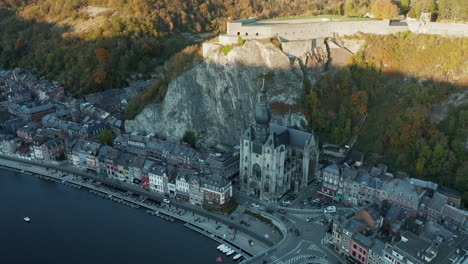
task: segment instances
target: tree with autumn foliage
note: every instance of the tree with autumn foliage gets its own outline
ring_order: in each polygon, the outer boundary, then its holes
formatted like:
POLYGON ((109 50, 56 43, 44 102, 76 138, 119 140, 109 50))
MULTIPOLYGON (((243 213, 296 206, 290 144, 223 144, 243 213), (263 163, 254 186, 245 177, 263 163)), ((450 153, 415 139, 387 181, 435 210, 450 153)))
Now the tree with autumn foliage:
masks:
POLYGON ((371 12, 376 18, 383 19, 391 19, 397 16, 398 16, 399 10, 397 5, 393 4, 391 0, 376 0, 372 3, 371 8, 371 12))

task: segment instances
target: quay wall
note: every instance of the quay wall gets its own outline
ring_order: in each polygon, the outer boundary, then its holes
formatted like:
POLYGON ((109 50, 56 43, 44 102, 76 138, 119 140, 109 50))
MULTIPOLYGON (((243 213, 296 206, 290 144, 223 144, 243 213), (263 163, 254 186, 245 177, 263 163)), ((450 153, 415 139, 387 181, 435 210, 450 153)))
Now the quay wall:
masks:
MULTIPOLYGON (((46 168, 80 176, 86 178, 101 182, 116 188, 127 190, 139 195, 141 195, 162 203, 163 198, 162 196, 148 190, 109 178, 103 177, 88 173, 78 169, 65 166, 61 166, 30 160, 22 159, 15 157, 0 154, 0 160, 18 162, 24 164, 46 168)), ((239 224, 214 213, 209 212, 200 207, 196 207, 192 205, 185 204, 180 202, 174 201, 171 204, 181 209, 196 213, 198 215, 221 223, 228 226, 232 226, 244 233, 253 239, 257 240, 270 247, 275 245, 273 242, 239 224)), ((11 168, 17 170, 23 168, 17 168, 17 167, 2 163, 2 166, 11 168)), ((286 228, 279 222, 274 222, 280 225, 279 227, 282 231, 286 228)), ((48 177, 51 175, 41 174, 48 177)), ((245 251, 249 250, 243 249, 245 251)))

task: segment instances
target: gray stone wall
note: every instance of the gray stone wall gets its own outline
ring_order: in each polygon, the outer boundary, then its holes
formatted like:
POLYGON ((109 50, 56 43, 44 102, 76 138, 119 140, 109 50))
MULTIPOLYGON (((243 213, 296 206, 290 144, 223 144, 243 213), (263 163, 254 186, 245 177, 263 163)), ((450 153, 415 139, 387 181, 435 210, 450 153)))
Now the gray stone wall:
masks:
POLYGON ((422 23, 415 21, 413 22, 408 22, 408 26, 410 31, 414 33, 427 34, 435 34, 444 36, 459 37, 468 37, 468 24, 450 23, 444 23, 432 22, 422 23))
POLYGON ((260 21, 255 23, 252 19, 248 19, 248 23, 244 23, 237 21, 232 21, 228 22, 227 36, 241 36, 246 39, 256 38, 257 39, 279 37, 285 41, 306 40, 310 39, 325 38, 335 34, 342 36, 355 34, 359 32, 375 34, 392 34, 400 32, 409 31, 416 33, 433 34, 437 34, 445 36, 468 37, 468 24, 446 23, 439 23, 433 22, 421 23, 418 21, 408 21, 408 26, 404 25, 390 26, 390 20, 374 20, 352 21, 317 21, 317 19, 309 20, 305 19, 298 23, 297 20, 293 21, 283 20, 264 23, 260 21))

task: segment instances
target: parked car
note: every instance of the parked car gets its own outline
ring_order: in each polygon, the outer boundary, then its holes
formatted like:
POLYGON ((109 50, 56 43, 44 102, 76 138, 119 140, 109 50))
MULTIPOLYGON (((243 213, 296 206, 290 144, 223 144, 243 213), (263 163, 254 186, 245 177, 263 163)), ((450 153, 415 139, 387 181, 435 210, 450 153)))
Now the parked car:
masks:
POLYGON ((166 198, 165 199, 164 197, 163 202, 169 204, 170 202, 170 200, 166 198))
POLYGON ((313 200, 314 203, 319 203, 321 201, 320 198, 316 198, 314 199, 313 200))
POLYGON ((298 236, 300 235, 300 233, 298 229, 295 230, 295 235, 298 236))
POLYGON ((306 205, 308 205, 308 201, 307 200, 303 200, 303 204, 306 205))
POLYGON ((252 203, 252 206, 256 208, 259 208, 260 207, 259 204, 255 203, 252 203))
POLYGON ((336 207, 334 206, 327 206, 325 209, 325 213, 336 213, 336 207))

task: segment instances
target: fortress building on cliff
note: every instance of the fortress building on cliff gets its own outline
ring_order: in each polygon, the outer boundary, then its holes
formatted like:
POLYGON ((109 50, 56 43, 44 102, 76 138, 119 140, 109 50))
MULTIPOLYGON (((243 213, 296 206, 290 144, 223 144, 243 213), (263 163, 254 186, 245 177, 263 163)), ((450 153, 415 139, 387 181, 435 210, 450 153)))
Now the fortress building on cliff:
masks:
POLYGON ((316 175, 319 155, 318 144, 313 134, 287 127, 271 124, 271 113, 268 105, 267 94, 263 85, 258 97, 257 108, 255 114, 255 125, 250 126, 242 133, 240 141, 240 174, 241 190, 264 201, 272 203, 278 201, 285 193, 290 191, 297 192, 304 190, 316 175))
POLYGON ((400 21, 383 20, 364 18, 353 18, 333 16, 329 17, 302 18, 281 18, 260 20, 253 18, 229 21, 227 23, 227 33, 219 36, 220 43, 224 45, 233 44, 237 43, 239 37, 246 39, 260 39, 279 38, 282 42, 299 41, 327 38, 334 35, 342 36, 355 34, 359 32, 375 34, 391 34, 401 32, 410 31, 414 33, 435 34, 446 36, 463 37, 468 37, 468 25, 466 24, 432 22, 424 20, 400 21))

